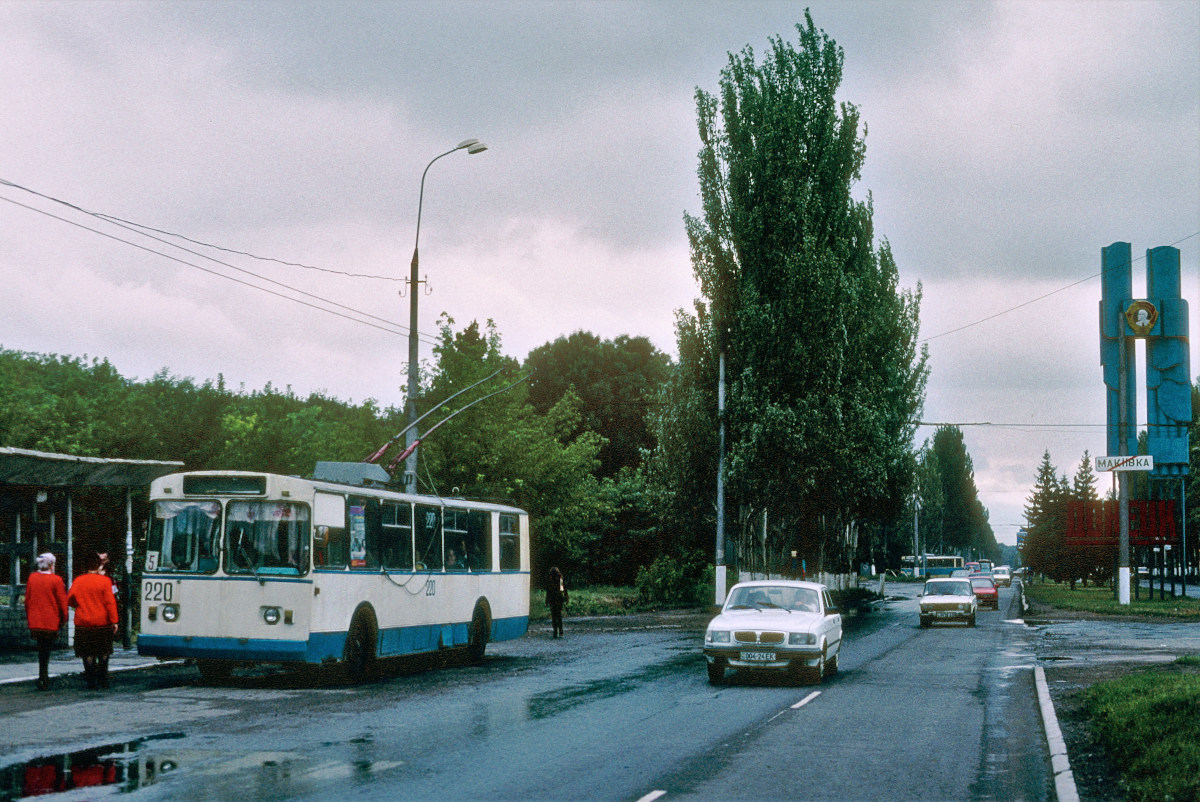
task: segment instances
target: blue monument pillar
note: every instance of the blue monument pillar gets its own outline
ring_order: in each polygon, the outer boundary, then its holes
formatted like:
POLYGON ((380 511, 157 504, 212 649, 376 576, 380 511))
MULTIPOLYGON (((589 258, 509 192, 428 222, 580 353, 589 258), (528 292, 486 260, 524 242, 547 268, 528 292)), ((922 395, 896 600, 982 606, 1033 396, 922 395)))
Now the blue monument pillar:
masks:
MULTIPOLYGON (((1146 339, 1147 453, 1155 459, 1151 479, 1179 478, 1181 504, 1185 494, 1181 482, 1188 472, 1189 455, 1188 428, 1191 421, 1191 399, 1188 304, 1181 296, 1179 249, 1161 246, 1147 251, 1147 298, 1133 298, 1131 244, 1119 241, 1102 249, 1102 298, 1100 304, 1100 348, 1107 403, 1107 443, 1109 456, 1137 454, 1137 400, 1136 339, 1146 339)), ((1119 569, 1119 598, 1122 604, 1129 604, 1128 484, 1125 471, 1118 474, 1121 513, 1119 569)), ((1186 516, 1182 513, 1184 565, 1186 575, 1186 516)))

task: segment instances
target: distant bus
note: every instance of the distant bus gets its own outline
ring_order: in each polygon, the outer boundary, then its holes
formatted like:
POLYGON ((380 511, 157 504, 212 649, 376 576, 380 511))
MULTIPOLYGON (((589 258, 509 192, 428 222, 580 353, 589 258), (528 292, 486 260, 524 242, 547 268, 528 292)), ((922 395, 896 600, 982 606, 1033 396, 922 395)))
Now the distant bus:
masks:
MULTIPOLYGON (((944 576, 949 576, 954 570, 963 569, 964 563, 962 556, 952 555, 938 555, 926 554, 921 560, 919 567, 921 577, 944 576)), ((914 559, 912 555, 906 555, 902 557, 901 566, 903 575, 914 576, 914 559)))
POLYGON ((376 487, 263 473, 207 470, 169 475, 152 482, 150 496, 152 510, 141 590, 139 653, 164 658, 193 658, 206 679, 223 679, 238 663, 340 663, 355 682, 369 672, 376 658, 465 647, 474 661, 482 660, 487 643, 520 637, 527 632, 530 594, 528 514, 521 509, 500 504, 409 494, 376 487))

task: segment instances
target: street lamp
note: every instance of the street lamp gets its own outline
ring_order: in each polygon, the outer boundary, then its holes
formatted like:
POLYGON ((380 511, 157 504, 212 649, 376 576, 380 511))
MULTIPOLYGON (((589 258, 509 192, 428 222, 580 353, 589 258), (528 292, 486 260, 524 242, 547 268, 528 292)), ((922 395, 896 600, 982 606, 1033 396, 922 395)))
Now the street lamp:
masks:
MULTIPOLYGON (((409 280, 410 307, 409 328, 407 407, 409 428, 406 435, 406 447, 411 447, 417 439, 416 421, 418 417, 415 402, 418 390, 418 297, 419 237, 425 178, 432 164, 443 157, 463 149, 469 154, 476 154, 487 150, 487 146, 477 139, 466 139, 453 148, 433 158, 427 165, 422 174, 420 187, 416 233, 409 280)), ((417 491, 417 454, 414 448, 406 459, 405 474, 405 489, 412 494, 417 491)))

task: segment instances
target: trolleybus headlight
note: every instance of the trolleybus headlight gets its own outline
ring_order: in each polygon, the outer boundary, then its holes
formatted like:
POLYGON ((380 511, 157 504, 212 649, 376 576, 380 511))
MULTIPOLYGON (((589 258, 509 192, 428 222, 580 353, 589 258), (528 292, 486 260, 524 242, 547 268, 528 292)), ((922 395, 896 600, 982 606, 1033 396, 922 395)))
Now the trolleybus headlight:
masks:
POLYGON ((262 610, 263 620, 269 625, 276 625, 280 620, 281 616, 280 609, 276 607, 264 607, 262 610))
POLYGON ((167 622, 173 622, 177 620, 179 616, 179 609, 177 605, 171 604, 161 606, 161 615, 163 620, 167 622))

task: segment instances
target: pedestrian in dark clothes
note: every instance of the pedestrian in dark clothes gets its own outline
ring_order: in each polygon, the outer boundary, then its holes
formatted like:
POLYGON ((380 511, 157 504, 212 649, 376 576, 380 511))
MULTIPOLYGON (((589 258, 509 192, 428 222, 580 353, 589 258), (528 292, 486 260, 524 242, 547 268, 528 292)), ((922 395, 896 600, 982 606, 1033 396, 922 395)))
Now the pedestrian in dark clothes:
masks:
POLYGON ((546 592, 546 604, 550 609, 552 618, 553 638, 562 637, 563 633, 562 611, 569 598, 561 571, 556 566, 550 570, 546 592))
POLYGON ((26 606, 27 622, 31 637, 36 641, 38 650, 39 670, 37 689, 41 691, 49 689, 48 663, 51 651, 58 638, 60 629, 67 619, 68 613, 66 588, 62 578, 55 573, 56 557, 48 552, 37 556, 37 571, 29 576, 26 585, 26 606))

